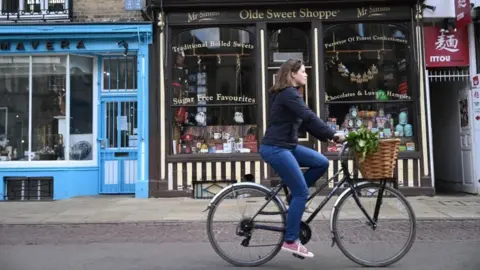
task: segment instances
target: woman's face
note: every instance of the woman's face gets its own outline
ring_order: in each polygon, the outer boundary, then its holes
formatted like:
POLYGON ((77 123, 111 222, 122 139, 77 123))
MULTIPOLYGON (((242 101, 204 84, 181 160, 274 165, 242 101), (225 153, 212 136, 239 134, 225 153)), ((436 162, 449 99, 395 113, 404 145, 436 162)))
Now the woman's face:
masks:
POLYGON ((305 71, 305 67, 303 64, 300 69, 296 73, 292 73, 293 81, 293 82, 295 86, 302 86, 306 84, 307 80, 307 75, 305 71))

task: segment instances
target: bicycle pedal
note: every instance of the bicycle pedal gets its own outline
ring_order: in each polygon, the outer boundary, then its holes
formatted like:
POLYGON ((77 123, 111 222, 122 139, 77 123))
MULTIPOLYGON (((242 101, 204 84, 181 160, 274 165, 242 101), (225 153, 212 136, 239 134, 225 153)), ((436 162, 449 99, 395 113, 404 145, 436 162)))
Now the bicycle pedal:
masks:
POLYGON ((306 258, 304 257, 296 254, 292 254, 293 256, 299 259, 303 260, 306 258))

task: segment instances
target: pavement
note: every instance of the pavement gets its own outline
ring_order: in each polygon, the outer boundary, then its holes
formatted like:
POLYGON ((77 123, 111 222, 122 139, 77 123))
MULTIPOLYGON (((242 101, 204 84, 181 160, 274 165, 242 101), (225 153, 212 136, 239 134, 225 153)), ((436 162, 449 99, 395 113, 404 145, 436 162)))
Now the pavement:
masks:
MULTIPOLYGON (((80 197, 57 201, 28 201, 18 202, 0 201, 0 224, 60 224, 105 223, 152 222, 186 222, 205 221, 208 213, 204 211, 209 201, 205 199, 181 198, 165 198, 137 199, 127 196, 97 196, 93 197, 80 197)), ((415 212, 417 219, 480 219, 480 196, 436 196, 432 197, 421 196, 417 197, 407 197, 415 212)), ((316 218, 316 220, 329 220, 331 209, 336 197, 333 197, 316 218)), ((315 207, 323 200, 324 196, 317 196, 309 207, 315 207)), ((382 213, 388 218, 388 208, 382 213)))

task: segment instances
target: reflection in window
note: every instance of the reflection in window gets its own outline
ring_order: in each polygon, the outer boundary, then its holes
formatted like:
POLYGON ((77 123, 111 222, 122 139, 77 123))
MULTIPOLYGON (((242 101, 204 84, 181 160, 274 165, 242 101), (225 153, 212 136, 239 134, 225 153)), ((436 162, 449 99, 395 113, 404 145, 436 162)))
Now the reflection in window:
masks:
POLYGON ((66 82, 67 70, 66 68, 67 56, 33 56, 32 60, 32 149, 36 155, 36 160, 65 160, 63 143, 66 132, 65 127, 66 106, 65 102, 66 94, 66 82))
POLYGON ((6 120, 0 122, 0 161, 12 161, 47 160, 51 161, 64 160, 91 160, 93 139, 93 59, 79 56, 53 56, 0 57, 0 118, 6 120), (68 108, 70 108, 70 127, 67 123, 68 108), (66 69, 68 59, 70 59, 70 70, 66 69), (67 76, 70 76, 70 88, 67 84, 67 76), (30 93, 33 97, 30 105, 29 98, 30 93), (31 104, 32 111, 28 111, 31 104), (32 90, 29 86, 31 80, 32 90), (31 129, 28 128, 31 121, 31 129))
POLYGON ((302 59, 307 65, 309 62, 309 53, 308 46, 309 48, 308 30, 290 27, 285 27, 287 28, 282 28, 273 30, 271 34, 269 42, 270 62, 281 64, 289 59, 302 59))
POLYGON ((183 31, 174 36, 172 42, 172 55, 173 62, 171 84, 170 88, 173 122, 173 154, 210 153, 257 152, 256 113, 256 93, 254 47, 255 42, 252 34, 244 29, 216 27, 183 31))
MULTIPOLYGON (((380 137, 385 138, 397 137, 402 140, 401 150, 415 151, 416 134, 414 126, 414 110, 411 91, 408 86, 408 64, 409 50, 407 38, 408 34, 406 30, 400 26, 385 24, 341 24, 326 29, 324 36, 324 52, 326 79, 326 91, 325 95, 328 123, 335 129, 348 133, 362 127, 366 127, 374 131, 379 131, 380 137)), ((337 151, 339 146, 329 142, 327 151, 337 151)))
POLYGON ((324 43, 326 78, 326 101, 381 100, 411 100, 411 92, 408 87, 408 62, 409 50, 407 37, 405 29, 395 25, 371 24, 344 24, 327 29, 324 36, 324 43))
POLYGON ((93 69, 94 63, 93 58, 81 56, 71 55, 70 59, 70 136, 69 141, 70 145, 69 154, 71 160, 93 160, 93 145, 94 143, 93 134, 93 69))
POLYGON ((0 123, 0 161, 23 160, 29 160, 22 158, 28 153, 29 145, 29 138, 28 134, 29 130, 29 66, 30 60, 28 56, 26 57, 0 57, 0 116, 2 120, 0 123))

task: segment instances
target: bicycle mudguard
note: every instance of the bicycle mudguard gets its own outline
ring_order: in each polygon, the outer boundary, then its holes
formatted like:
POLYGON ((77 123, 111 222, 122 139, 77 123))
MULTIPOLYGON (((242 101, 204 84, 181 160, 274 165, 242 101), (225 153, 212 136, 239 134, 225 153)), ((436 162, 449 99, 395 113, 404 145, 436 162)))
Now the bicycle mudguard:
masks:
MULTIPOLYGON (((247 187, 253 187, 258 188, 262 190, 268 194, 272 193, 272 190, 260 184, 249 182, 243 182, 239 183, 236 183, 228 186, 219 191, 210 201, 207 206, 207 208, 202 212, 204 212, 208 211, 211 207, 218 199, 220 197, 231 190, 236 188, 247 187)), ((284 209, 282 210, 286 211, 286 207, 282 204, 284 209)))

